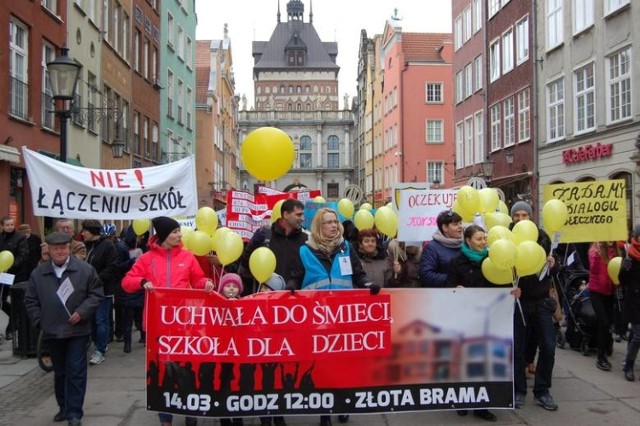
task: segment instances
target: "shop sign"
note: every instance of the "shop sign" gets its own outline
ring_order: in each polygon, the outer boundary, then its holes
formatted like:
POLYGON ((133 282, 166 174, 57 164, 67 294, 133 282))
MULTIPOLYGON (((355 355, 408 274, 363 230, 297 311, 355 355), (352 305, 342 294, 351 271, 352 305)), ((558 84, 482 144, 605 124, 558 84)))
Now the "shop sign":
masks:
POLYGON ((598 142, 594 145, 590 144, 576 148, 565 149, 562 154, 564 164, 569 164, 578 163, 590 160, 594 160, 612 156, 613 144, 602 144, 598 142))

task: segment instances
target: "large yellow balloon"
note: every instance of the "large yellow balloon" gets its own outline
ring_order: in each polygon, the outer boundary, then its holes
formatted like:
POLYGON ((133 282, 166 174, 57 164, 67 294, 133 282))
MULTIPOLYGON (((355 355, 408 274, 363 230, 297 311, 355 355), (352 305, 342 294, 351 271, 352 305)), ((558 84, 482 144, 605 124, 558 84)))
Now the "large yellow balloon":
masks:
POLYGON ((361 209, 354 215, 354 223, 357 229, 360 230, 369 229, 373 228, 374 224, 374 218, 370 211, 366 209, 361 209))
POLYGON ((221 264, 226 266, 237 260, 241 255, 244 249, 242 238, 236 232, 227 232, 219 238, 216 244, 217 249, 216 253, 221 264))
POLYGON ((481 266, 482 273, 485 278, 492 283, 498 285, 505 285, 513 283, 513 273, 511 269, 503 270, 496 268, 493 264, 491 259, 488 256, 483 262, 481 266))
POLYGON ((491 228, 488 232, 488 243, 490 247, 496 241, 501 239, 505 239, 509 240, 513 242, 514 241, 514 237, 511 231, 507 227, 500 225, 496 225, 491 228))
POLYGON ((317 196, 312 199, 313 204, 314 203, 326 203, 326 199, 324 197, 320 196, 317 196))
POLYGON ((543 207, 542 216, 543 224, 546 231, 550 233, 554 233, 562 228, 566 223, 568 216, 568 211, 564 202, 556 199, 548 200, 543 207))
POLYGON ((457 200, 459 201, 459 205, 462 210, 473 217, 479 210, 480 204, 480 199, 477 190, 471 186, 465 185, 458 190, 457 195, 457 200))
POLYGON ((517 246, 515 268, 519 276, 524 276, 536 274, 542 269, 546 260, 546 254, 543 248, 534 241, 526 240, 521 242, 517 246))
POLYGON ((619 285, 620 284, 618 276, 620 271, 622 261, 622 257, 618 256, 610 260, 607 266, 607 271, 610 278, 615 285, 619 285))
POLYGON ((537 227, 532 221, 528 220, 522 220, 515 224, 512 230, 513 236, 514 234, 516 245, 524 241, 531 241, 536 242, 538 239, 539 232, 537 227))
POLYGON ((146 218, 142 219, 134 219, 132 225, 132 227, 136 235, 140 236, 144 234, 150 229, 150 225, 151 225, 150 219, 146 218))
POLYGON ((507 239, 500 239, 492 243, 489 249, 489 257, 491 260, 494 267, 500 270, 511 270, 515 263, 516 257, 516 245, 511 241, 507 239))
POLYGON ((217 229, 211 237, 211 250, 217 252, 217 244, 219 240, 223 235, 227 233, 232 232, 230 228, 224 227, 222 227, 217 229))
POLYGON ((509 215, 510 213, 510 212, 507 206, 504 201, 500 200, 499 199, 498 207, 499 208, 497 208, 499 212, 509 215))
POLYGON ((281 218, 281 207, 285 199, 284 199, 277 201, 274 205, 272 209, 270 220, 271 220, 271 223, 275 223, 277 220, 281 218))
POLYGON ((484 220, 487 230, 491 230, 495 226, 501 226, 508 227, 512 221, 511 217, 503 213, 499 212, 495 212, 491 213, 484 213, 484 220))
POLYGON ((241 158, 246 169, 254 178, 264 181, 276 180, 286 174, 292 167, 294 160, 294 146, 290 137, 286 133, 279 129, 271 127, 262 127, 251 132, 242 143, 241 150, 241 158))
POLYGON ((260 283, 266 282, 274 272, 276 267, 276 258, 273 252, 268 247, 259 247, 250 255, 249 264, 250 270, 255 279, 260 283))
POLYGON ((369 211, 373 209, 372 205, 369 203, 363 203, 360 207, 360 209, 369 210, 369 211))
POLYGON ((353 203, 350 199, 346 198, 340 199, 337 205, 338 212, 343 216, 348 219, 352 219, 354 212, 354 207, 353 203))
POLYGON ((182 238, 181 238, 183 245, 185 249, 190 250, 190 243, 192 238, 195 231, 191 228, 187 226, 181 226, 180 231, 181 229, 182 238))
POLYGON ((396 235, 398 228, 398 218, 395 212, 388 207, 384 206, 377 209, 374 218, 374 223, 376 228, 381 232, 392 239, 396 235))
POLYGON ((194 254, 199 256, 203 256, 209 253, 211 249, 211 240, 209 235, 205 231, 196 230, 190 235, 188 249, 194 254))
POLYGON ((14 255, 8 250, 4 250, 0 252, 0 273, 5 272, 10 269, 14 262, 14 255))
POLYGON ((209 235, 213 234, 217 228, 218 224, 218 220, 217 213, 210 207, 206 206, 201 208, 196 212, 195 219, 195 223, 197 229, 204 232, 209 235))
POLYGON ((483 188, 478 191, 479 203, 479 211, 483 213, 491 213, 495 212, 498 207, 499 201, 499 197, 498 193, 495 188, 483 188))
POLYGON ((458 199, 456 199, 453 204, 452 207, 452 211, 458 214, 462 217, 463 221, 468 223, 472 222, 474 218, 474 214, 472 212, 471 214, 462 209, 462 208, 458 199))

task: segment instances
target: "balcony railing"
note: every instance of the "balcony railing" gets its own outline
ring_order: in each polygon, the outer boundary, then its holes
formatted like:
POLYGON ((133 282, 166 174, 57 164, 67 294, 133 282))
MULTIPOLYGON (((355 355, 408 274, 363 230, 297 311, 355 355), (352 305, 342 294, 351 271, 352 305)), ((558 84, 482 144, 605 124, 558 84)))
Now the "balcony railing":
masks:
POLYGON ((29 119, 28 112, 28 84, 14 77, 10 77, 9 100, 10 98, 9 113, 12 115, 27 120, 29 119))
POLYGON ((304 120, 322 120, 326 121, 337 120, 353 120, 351 111, 345 111, 240 111, 238 116, 240 121, 258 121, 262 120, 266 121, 281 120, 303 121, 304 120))

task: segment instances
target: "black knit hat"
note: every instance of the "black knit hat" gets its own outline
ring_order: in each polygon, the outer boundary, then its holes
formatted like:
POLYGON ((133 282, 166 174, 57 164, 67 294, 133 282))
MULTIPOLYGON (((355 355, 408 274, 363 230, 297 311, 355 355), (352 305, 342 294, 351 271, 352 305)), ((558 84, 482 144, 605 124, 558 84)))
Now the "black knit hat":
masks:
POLYGON ((101 233, 102 224, 98 221, 89 219, 82 222, 82 230, 86 230, 92 234, 93 235, 97 235, 98 237, 101 233))
POLYGON ((164 241, 171 232, 177 228, 180 228, 180 224, 175 220, 168 217, 160 216, 152 219, 152 224, 157 236, 157 243, 160 244, 164 241))

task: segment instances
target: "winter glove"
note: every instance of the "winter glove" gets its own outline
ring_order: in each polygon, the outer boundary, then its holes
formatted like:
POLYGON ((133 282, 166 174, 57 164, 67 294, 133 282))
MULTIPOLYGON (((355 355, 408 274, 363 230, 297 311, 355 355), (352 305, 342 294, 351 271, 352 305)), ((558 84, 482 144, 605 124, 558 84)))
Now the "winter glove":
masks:
POLYGON ((628 272, 629 271, 631 270, 633 263, 632 259, 629 257, 625 257, 627 258, 624 258, 621 264, 621 269, 628 272))
POLYGON ((377 295, 380 291, 381 287, 379 285, 375 284, 371 284, 368 286, 371 295, 377 295))

